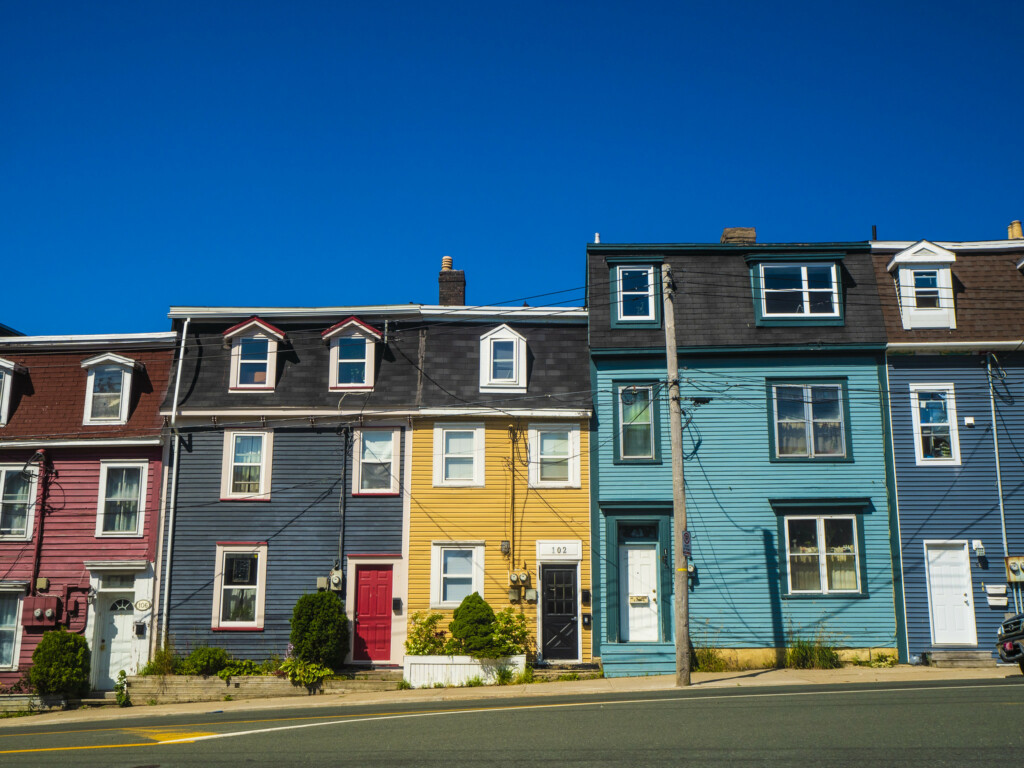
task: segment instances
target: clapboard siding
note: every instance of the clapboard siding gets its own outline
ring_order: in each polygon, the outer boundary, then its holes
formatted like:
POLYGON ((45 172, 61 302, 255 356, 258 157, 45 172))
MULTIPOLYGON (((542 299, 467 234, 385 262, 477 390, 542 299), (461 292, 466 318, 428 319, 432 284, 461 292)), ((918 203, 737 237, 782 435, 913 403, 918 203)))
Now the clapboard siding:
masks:
MULTIPOLYGON (((1006 584, 1000 518, 989 388, 984 355, 894 356, 889 357, 889 382, 909 649, 916 654, 933 650, 924 551, 924 540, 982 541, 986 551, 985 563, 970 552, 978 649, 994 651, 995 632, 1007 608, 988 606, 983 584, 1006 584), (916 466, 910 391, 911 383, 954 384, 962 466, 916 466), (965 427, 964 417, 974 417, 974 428, 965 427)), ((1020 437, 1024 432, 1024 357, 1011 354, 1000 358, 1007 377, 998 380, 995 398, 1007 535, 1011 555, 1024 552, 1024 441, 1020 437)))

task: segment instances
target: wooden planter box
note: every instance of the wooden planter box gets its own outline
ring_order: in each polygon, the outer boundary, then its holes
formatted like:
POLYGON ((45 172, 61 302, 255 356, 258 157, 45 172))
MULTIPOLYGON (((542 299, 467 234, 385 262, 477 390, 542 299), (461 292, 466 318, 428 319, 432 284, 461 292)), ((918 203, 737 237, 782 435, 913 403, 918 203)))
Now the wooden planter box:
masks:
POLYGON ((494 659, 478 659, 468 656, 414 656, 406 655, 403 662, 404 676, 413 688, 433 687, 437 684, 448 686, 457 686, 464 685, 472 678, 479 677, 487 684, 496 684, 498 669, 509 668, 515 673, 520 673, 525 669, 526 655, 519 655, 494 659))

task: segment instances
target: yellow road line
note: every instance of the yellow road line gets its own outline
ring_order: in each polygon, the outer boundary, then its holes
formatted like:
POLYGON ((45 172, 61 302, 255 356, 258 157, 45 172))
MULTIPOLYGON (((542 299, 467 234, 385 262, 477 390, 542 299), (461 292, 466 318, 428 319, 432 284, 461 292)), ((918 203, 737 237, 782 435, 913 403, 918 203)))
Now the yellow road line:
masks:
POLYGON ((109 749, 131 747, 144 747, 157 746, 161 742, 141 742, 143 743, 78 746, 64 747, 30 748, 0 751, 0 754, 8 754, 31 753, 82 750, 93 749, 109 749))

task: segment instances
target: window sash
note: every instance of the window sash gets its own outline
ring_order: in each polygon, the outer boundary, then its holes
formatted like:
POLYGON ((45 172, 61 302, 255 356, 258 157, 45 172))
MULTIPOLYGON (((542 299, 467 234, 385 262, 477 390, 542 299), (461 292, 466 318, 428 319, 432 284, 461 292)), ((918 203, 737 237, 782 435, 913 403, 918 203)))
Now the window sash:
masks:
POLYGON ((512 382, 517 380, 515 353, 516 342, 511 340, 496 339, 491 341, 491 381, 512 382))
POLYGON ((18 627, 18 617, 19 595, 11 592, 0 592, 0 668, 15 666, 14 651, 17 639, 18 627))
POLYGON ((788 384, 773 385, 773 400, 775 431, 775 455, 779 458, 840 458, 846 456, 845 439, 845 418, 842 384, 818 384, 810 385, 788 384))
POLYGON ((253 624, 257 621, 256 608, 259 586, 259 553, 225 552, 222 559, 221 610, 220 620, 222 624, 253 624))
POLYGON ((33 500, 33 481, 22 477, 19 469, 0 469, 0 536, 22 537, 26 535, 33 500))
POLYGON ((138 532, 139 515, 142 499, 142 467, 109 466, 105 468, 106 478, 104 492, 102 533, 134 533, 138 532))
POLYGON ((118 421, 121 416, 121 400, 123 393, 123 385, 124 373, 121 368, 114 366, 98 366, 92 369, 92 379, 90 413, 90 421, 118 421))
POLYGON ((918 390, 917 395, 917 409, 920 432, 920 447, 922 458, 947 460, 953 457, 949 411, 949 392, 941 390, 918 390))
POLYGON ((391 491, 393 487, 394 433, 390 430, 386 432, 372 431, 361 432, 359 484, 359 491, 391 491))
POLYGON ((856 519, 852 516, 787 516, 785 520, 787 567, 790 593, 856 593, 860 591, 859 578, 859 557, 856 519))
POLYGON ((473 579, 474 563, 474 553, 473 549, 449 548, 441 548, 440 555, 441 564, 440 585, 440 598, 443 603, 460 603, 463 599, 474 591, 473 579))
POLYGON ((338 386, 365 385, 367 380, 367 341, 363 336, 341 337, 336 341, 337 357, 337 368, 336 373, 338 386))
POLYGON ((654 318, 654 267, 617 267, 619 295, 618 299, 619 319, 627 321, 650 320, 654 318), (638 281, 642 279, 643 285, 638 281))
POLYGON ((650 459, 654 457, 653 387, 620 387, 619 394, 620 437, 620 457, 624 459, 650 459))
POLYGON ((442 437, 443 449, 443 480, 448 481, 472 481, 475 476, 475 466, 476 434, 474 430, 466 430, 444 429, 442 437), (469 441, 457 445, 456 440, 465 441, 469 441))
POLYGON ((761 264, 761 273, 763 300, 761 313, 766 317, 790 317, 839 316, 838 302, 839 298, 835 265, 767 265, 761 264))
POLYGON ((243 337, 238 340, 238 386, 263 387, 268 385, 270 354, 270 339, 258 337, 243 337))
POLYGON ((263 455, 264 457, 264 436, 260 434, 235 434, 233 440, 231 467, 231 494, 250 494, 257 495, 261 493, 263 455))
POLYGON ((538 477, 541 482, 568 482, 570 478, 570 469, 571 431, 567 429, 563 430, 545 429, 539 430, 537 435, 539 469, 538 477))

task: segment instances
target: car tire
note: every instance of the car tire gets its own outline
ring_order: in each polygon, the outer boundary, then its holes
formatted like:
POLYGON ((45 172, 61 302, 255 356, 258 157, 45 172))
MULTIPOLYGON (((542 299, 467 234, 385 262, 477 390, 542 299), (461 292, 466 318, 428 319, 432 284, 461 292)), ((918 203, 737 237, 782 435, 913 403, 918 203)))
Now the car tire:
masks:
POLYGON ((1024 659, 1019 660, 1019 664, 1022 674, 1024 674, 1024 659))

